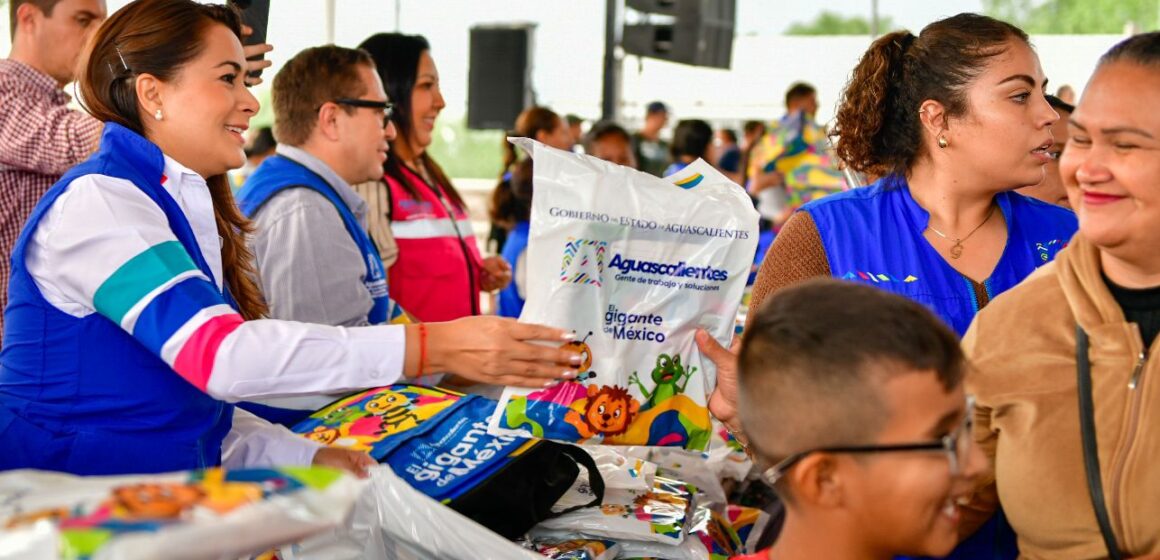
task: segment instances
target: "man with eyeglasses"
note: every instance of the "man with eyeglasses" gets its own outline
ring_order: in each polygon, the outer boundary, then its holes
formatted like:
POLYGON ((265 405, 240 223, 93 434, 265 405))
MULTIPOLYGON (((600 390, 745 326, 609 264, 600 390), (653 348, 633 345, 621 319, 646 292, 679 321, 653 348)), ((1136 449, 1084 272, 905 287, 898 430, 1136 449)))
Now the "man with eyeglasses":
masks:
POLYGON ((745 334, 739 357, 739 416, 751 451, 764 469, 764 477, 785 504, 786 521, 774 546, 749 558, 774 559, 820 558, 889 559, 897 555, 944 556, 957 545, 960 510, 985 468, 986 459, 971 438, 972 405, 961 384, 967 365, 956 335, 919 303, 867 286, 822 278, 785 289, 760 310, 745 334))
MULTIPOLYGON (((249 243, 272 318, 344 326, 354 326, 407 321, 406 316, 387 296, 386 270, 367 230, 367 203, 350 185, 381 178, 383 162, 396 131, 390 120, 392 108, 371 58, 365 51, 328 45, 304 50, 288 61, 273 79, 274 136, 278 143, 275 155, 262 162, 236 195, 240 206, 256 227, 249 243)), ((275 422, 292 423, 331 400, 326 396, 304 400, 267 402, 253 411, 275 422)))

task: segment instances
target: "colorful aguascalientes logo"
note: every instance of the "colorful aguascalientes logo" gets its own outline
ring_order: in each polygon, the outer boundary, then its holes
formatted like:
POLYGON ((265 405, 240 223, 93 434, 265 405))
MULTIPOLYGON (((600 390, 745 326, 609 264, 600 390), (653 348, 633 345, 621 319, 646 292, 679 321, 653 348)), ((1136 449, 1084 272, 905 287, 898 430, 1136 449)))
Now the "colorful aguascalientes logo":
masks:
POLYGON ((608 242, 585 239, 570 238, 565 243, 562 259, 560 278, 561 282, 598 286, 602 286, 608 242))

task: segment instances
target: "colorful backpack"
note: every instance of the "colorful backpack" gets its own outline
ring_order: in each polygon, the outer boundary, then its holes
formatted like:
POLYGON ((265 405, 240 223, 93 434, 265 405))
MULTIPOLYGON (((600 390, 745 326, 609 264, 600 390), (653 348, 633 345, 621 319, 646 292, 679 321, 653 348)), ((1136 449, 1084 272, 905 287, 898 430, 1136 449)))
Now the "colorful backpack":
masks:
POLYGON ((321 443, 365 451, 420 491, 511 540, 521 536, 536 523, 577 508, 600 504, 605 489, 593 458, 577 446, 513 436, 494 436, 487 433, 488 418, 495 410, 496 402, 482 397, 417 385, 398 384, 350 395, 322 409, 294 427, 294 431, 321 443), (554 506, 570 489, 592 499, 582 505, 553 512, 554 506))

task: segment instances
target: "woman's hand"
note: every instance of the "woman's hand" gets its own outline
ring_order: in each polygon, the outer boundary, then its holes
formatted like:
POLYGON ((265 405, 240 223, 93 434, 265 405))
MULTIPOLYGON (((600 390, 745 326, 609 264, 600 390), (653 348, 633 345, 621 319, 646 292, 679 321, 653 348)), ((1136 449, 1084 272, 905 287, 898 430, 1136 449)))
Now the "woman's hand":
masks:
MULTIPOLYGON (((251 58, 260 56, 272 51, 274 47, 267 43, 253 45, 243 45, 244 56, 247 60, 245 69, 246 75, 245 82, 248 87, 253 87, 263 83, 263 78, 251 76, 250 73, 260 71, 273 65, 271 60, 261 59, 250 60, 251 58)), ((244 39, 253 33, 252 27, 243 25, 242 30, 242 38, 244 39)))
POLYGON ((491 292, 504 289, 512 281, 512 270, 509 264, 502 257, 496 256, 486 257, 482 262, 481 287, 481 291, 491 292))
POLYGON ((729 349, 723 347, 703 329, 699 329, 694 338, 701 352, 713 362, 717 369, 716 387, 710 397, 708 405, 711 415, 723 423, 733 436, 743 445, 748 445, 748 441, 744 436, 737 413, 737 401, 739 389, 737 373, 737 356, 740 344, 740 337, 735 337, 729 349))
POLYGON ((512 319, 489 316, 475 316, 442 323, 426 323, 426 353, 422 372, 418 371, 421 332, 418 325, 407 325, 407 350, 404 370, 409 377, 433 373, 449 373, 482 383, 542 388, 564 379, 573 379, 577 374, 576 368, 581 362, 581 354, 560 348, 563 344, 576 338, 573 333, 545 326, 519 323, 512 319), (552 343, 549 347, 531 341, 542 341, 552 343))
POLYGON ((325 466, 347 471, 355 475, 359 478, 364 478, 368 476, 367 469, 376 464, 375 460, 365 452, 339 447, 322 447, 316 453, 312 461, 312 466, 325 466))

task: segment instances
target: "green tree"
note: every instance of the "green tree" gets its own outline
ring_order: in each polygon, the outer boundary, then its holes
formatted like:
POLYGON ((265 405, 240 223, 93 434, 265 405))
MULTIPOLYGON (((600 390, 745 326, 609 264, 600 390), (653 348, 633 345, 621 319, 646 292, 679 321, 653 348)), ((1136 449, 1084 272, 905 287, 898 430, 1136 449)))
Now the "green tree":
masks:
POLYGON ((467 127, 466 116, 456 120, 445 118, 438 120, 433 135, 433 141, 428 151, 450 177, 485 178, 497 178, 502 173, 504 132, 496 130, 472 130, 467 127))
MULTIPOLYGON (((871 25, 867 18, 857 15, 845 16, 835 12, 824 10, 811 23, 795 22, 785 31, 785 35, 869 35, 871 31, 871 25)), ((886 33, 896 28, 892 18, 888 16, 880 16, 879 21, 879 33, 886 33)))
POLYGON ((1029 33, 1036 34, 1118 34, 1123 32, 1126 25, 1133 24, 1141 31, 1150 31, 1160 28, 1160 0, 1048 0, 1044 1, 1022 0, 983 0, 984 12, 989 15, 1016 24, 1029 33))

